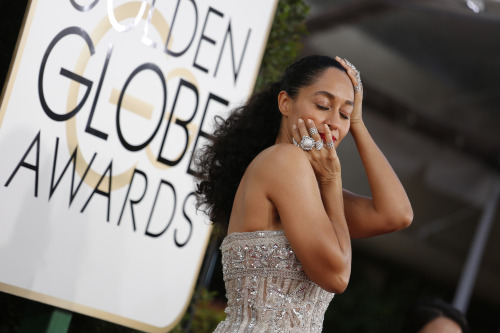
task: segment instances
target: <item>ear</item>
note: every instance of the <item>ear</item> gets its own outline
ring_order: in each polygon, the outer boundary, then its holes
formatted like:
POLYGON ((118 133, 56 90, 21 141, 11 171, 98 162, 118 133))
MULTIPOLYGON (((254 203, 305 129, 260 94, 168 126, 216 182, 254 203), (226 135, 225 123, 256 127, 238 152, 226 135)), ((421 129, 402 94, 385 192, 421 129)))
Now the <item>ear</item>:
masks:
POLYGON ((289 115, 289 110, 290 96, 284 91, 280 91, 279 95, 278 96, 278 103, 279 109, 282 115, 286 117, 287 116, 289 115))

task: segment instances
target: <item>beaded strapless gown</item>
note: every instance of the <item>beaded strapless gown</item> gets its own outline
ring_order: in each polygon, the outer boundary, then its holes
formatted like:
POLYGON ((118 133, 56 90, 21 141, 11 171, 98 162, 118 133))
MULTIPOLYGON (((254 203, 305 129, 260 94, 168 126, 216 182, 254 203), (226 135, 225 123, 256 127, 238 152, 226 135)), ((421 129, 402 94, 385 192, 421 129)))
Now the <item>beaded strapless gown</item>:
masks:
POLYGON ((226 320, 218 325, 214 333, 231 332, 322 332, 324 314, 334 294, 327 292, 310 280, 306 276, 300 263, 297 259, 283 231, 258 231, 256 232, 234 233, 227 236, 221 244, 223 272, 228 305, 225 311, 227 315, 226 320))

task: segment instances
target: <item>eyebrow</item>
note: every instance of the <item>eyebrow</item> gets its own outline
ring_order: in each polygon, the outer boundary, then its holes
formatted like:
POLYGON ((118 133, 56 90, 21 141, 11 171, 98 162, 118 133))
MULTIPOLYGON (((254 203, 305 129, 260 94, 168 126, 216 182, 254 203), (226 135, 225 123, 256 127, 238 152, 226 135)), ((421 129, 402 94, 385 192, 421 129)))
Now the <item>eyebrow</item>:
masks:
MULTIPOLYGON (((334 99, 335 97, 336 96, 327 91, 319 91, 314 94, 315 95, 323 95, 330 99, 334 99)), ((350 100, 346 100, 345 103, 346 104, 352 106, 353 106, 354 102, 350 100)))

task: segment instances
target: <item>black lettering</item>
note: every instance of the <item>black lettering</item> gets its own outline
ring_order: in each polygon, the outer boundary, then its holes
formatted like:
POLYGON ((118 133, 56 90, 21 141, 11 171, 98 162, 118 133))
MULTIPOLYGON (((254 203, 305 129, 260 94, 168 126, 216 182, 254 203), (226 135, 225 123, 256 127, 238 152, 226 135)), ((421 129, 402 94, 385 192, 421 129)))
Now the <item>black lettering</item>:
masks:
POLYGON ((133 230, 136 231, 136 226, 135 219, 134 210, 133 206, 141 201, 144 197, 146 193, 148 185, 148 181, 147 177, 145 173, 137 169, 135 169, 127 191, 123 206, 118 220, 117 225, 120 225, 121 221, 131 189, 136 175, 137 174, 141 175, 143 178, 145 183, 144 190, 142 194, 139 199, 129 199, 130 203, 130 208, 133 227, 133 230))
POLYGON ((181 247, 185 246, 188 242, 192 234, 193 225, 191 220, 187 215, 185 210, 187 201, 188 201, 189 197, 195 195, 194 191, 193 193, 192 191, 185 199, 183 205, 183 214, 185 218, 189 225, 189 232, 188 236, 184 242, 178 242, 177 237, 177 229, 174 230, 174 239, 176 246, 181 247))
POLYGON ((57 43, 63 38, 69 35, 76 35, 82 37, 89 48, 91 54, 92 56, 95 52, 94 46, 89 36, 82 28, 76 27, 70 27, 63 30, 59 33, 56 36, 50 43, 43 57, 39 73, 38 86, 38 92, 41 105, 44 111, 52 120, 59 121, 65 121, 71 118, 78 113, 85 103, 89 95, 93 82, 79 75, 62 68, 61 67, 60 74, 68 78, 86 86, 87 89, 81 101, 74 109, 69 112, 62 114, 55 113, 48 105, 46 101, 43 89, 43 79, 46 63, 51 52, 57 43))
POLYGON ((74 0, 70 0, 70 2, 73 6, 73 7, 79 11, 84 12, 90 11, 99 1, 100 0, 95 0, 91 3, 86 5, 80 5, 74 0))
POLYGON ((87 123, 86 128, 86 132, 96 136, 104 140, 107 140, 108 134, 102 132, 90 126, 93 118, 100 92, 102 88, 102 84, 105 76, 110 59, 113 48, 113 44, 110 44, 108 50, 103 68, 98 85, 96 93, 87 123))
POLYGON ((197 144, 200 136, 212 140, 214 139, 213 136, 203 131, 202 129, 205 118, 210 102, 211 101, 213 100, 217 102, 226 106, 228 106, 229 102, 218 96, 211 93, 210 93, 205 107, 200 125, 198 134, 195 141, 193 148, 193 152, 190 159, 188 166, 187 173, 196 177, 200 177, 200 173, 193 169, 191 169, 191 166, 194 155, 196 151, 197 144))
POLYGON ((193 33, 191 37, 191 39, 188 44, 184 49, 184 50, 177 52, 172 51, 168 49, 168 45, 172 34, 177 16, 179 7, 181 0, 178 0, 176 8, 174 14, 171 27, 168 34, 165 46, 165 52, 170 55, 172 55, 176 57, 178 57, 182 55, 188 50, 192 43, 194 39, 196 33, 198 22, 198 15, 197 6, 194 0, 188 0, 192 2, 194 10, 195 16, 195 24, 193 33))
POLYGON ((165 113, 167 99, 167 95, 166 84, 165 79, 161 70, 158 66, 152 63, 145 63, 136 68, 133 72, 128 78, 121 92, 118 103, 116 117, 116 121, 117 133, 120 141, 125 148, 130 151, 139 151, 145 147, 151 142, 158 131, 165 113), (156 73, 159 77, 161 81, 163 90, 163 104, 160 118, 159 119, 156 128, 152 134, 147 140, 140 144, 136 145, 131 144, 124 138, 120 122, 121 104, 127 88, 130 83, 135 76, 143 70, 151 70, 156 73))
POLYGON ((210 14, 213 13, 221 17, 223 17, 223 13, 219 12, 218 10, 214 9, 211 7, 209 7, 203 27, 201 32, 201 36, 198 45, 195 56, 193 62, 193 66, 201 70, 206 73, 209 71, 205 68, 200 65, 196 62, 200 48, 201 45, 203 41, 206 41, 214 45, 216 44, 215 40, 212 39, 205 35, 205 29, 207 25, 208 19, 210 14))
POLYGON ((69 207, 70 207, 87 174, 90 169, 93 162, 97 154, 95 152, 85 171, 76 189, 74 189, 75 171, 77 162, 77 158, 78 146, 76 146, 72 154, 66 164, 54 186, 55 171, 57 163, 58 147, 59 143, 59 139, 57 136, 56 141, 55 150, 53 164, 49 195, 49 202, 51 197, 55 191, 66 171, 71 163, 73 164, 72 173, 69 207))
POLYGON ((35 138, 30 145, 20 161, 7 181, 4 186, 7 188, 21 166, 29 169, 35 171, 35 183, 34 196, 37 197, 38 191, 39 167, 40 145, 40 141, 41 131, 39 131, 35 138), (34 165, 24 162, 26 158, 35 145, 36 143, 36 164, 34 165))
POLYGON ((107 207, 107 220, 109 223, 110 213, 111 194, 112 188, 112 160, 109 165, 101 177, 87 201, 84 205, 81 210, 81 214, 83 212, 92 198, 95 193, 96 193, 103 196, 107 198, 108 202, 107 207), (105 177, 109 172, 108 180, 109 178, 108 187, 108 191, 107 193, 99 189, 100 184, 101 184, 105 177))
POLYGON ((199 97, 197 88, 189 82, 182 79, 181 78, 178 88, 174 101, 170 115, 169 120, 167 124, 158 156, 157 160, 160 162, 170 166, 174 166, 178 164, 185 154, 189 143, 189 132, 187 126, 193 119, 197 112, 198 106, 199 97), (196 98, 196 102, 193 114, 188 120, 184 120, 176 119, 176 124, 182 127, 185 132, 186 136, 186 142, 182 153, 176 160, 172 161, 167 159, 162 156, 162 153, 171 121, 176 107, 178 98, 182 87, 190 88, 194 93, 196 98))
POLYGON ((238 74, 242 64, 244 56, 246 52, 246 48, 248 43, 251 32, 251 29, 249 29, 247 35, 241 56, 239 61, 238 68, 235 67, 234 46, 231 27, 231 22, 229 21, 228 29, 224 38, 223 42, 219 56, 214 74, 214 78, 216 76, 221 59, 225 44, 229 35, 229 42, 231 54, 232 65, 234 77, 234 84, 236 84, 238 74))
POLYGON ((175 189, 171 183, 167 181, 163 180, 162 179, 158 187, 158 188, 150 215, 148 221, 146 228, 145 235, 152 237, 158 237, 162 235, 169 227, 172 222, 174 216, 176 205, 176 194, 175 189), (163 230, 161 232, 157 233, 153 233, 149 231, 149 228, 153 215, 161 189, 162 185, 166 185, 170 187, 173 193, 174 197, 173 205, 172 214, 167 224, 163 230))

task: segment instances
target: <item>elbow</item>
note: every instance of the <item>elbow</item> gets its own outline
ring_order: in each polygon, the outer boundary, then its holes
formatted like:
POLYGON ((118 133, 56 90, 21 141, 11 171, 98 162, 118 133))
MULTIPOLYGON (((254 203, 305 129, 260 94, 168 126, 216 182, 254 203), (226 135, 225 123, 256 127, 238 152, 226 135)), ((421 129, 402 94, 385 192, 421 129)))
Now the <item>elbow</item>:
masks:
POLYGON ((399 218, 399 226, 398 224, 399 229, 398 230, 404 229, 409 227, 411 224, 413 220, 414 216, 413 211, 411 207, 408 208, 410 209, 408 209, 401 214, 399 218))
POLYGON ((397 214, 388 219, 388 223, 391 227, 390 226, 391 231, 396 231, 404 229, 409 227, 411 224, 413 220, 414 214, 413 216, 413 211, 411 207, 407 209, 403 210, 397 214))
POLYGON ((340 294, 344 292, 346 289, 348 285, 350 276, 350 270, 349 272, 332 274, 320 285, 321 288, 328 292, 336 294, 340 294))
POLYGON ((351 270, 351 264, 350 259, 346 259, 342 265, 335 265, 331 266, 329 270, 326 271, 323 277, 318 285, 328 292, 338 294, 343 293, 347 287, 349 282, 351 270))

